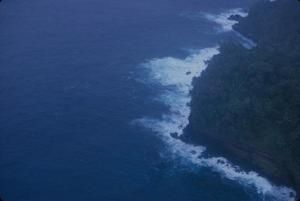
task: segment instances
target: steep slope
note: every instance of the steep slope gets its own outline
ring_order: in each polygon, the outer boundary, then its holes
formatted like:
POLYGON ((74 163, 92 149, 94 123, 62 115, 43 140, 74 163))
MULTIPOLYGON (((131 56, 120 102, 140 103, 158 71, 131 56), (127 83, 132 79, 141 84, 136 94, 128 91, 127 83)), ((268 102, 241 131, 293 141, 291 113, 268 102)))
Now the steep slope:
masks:
POLYGON ((248 17, 240 19, 240 23, 235 26, 236 30, 257 42, 258 46, 248 51, 240 45, 231 43, 223 44, 220 49, 221 54, 215 56, 201 76, 194 80, 194 88, 192 92, 192 109, 189 128, 193 132, 187 132, 185 138, 195 143, 202 142, 213 143, 223 151, 228 152, 234 156, 248 161, 260 169, 262 173, 268 175, 274 179, 293 186, 300 192, 300 68, 300 3, 295 0, 278 0, 273 2, 265 1, 257 3, 250 11, 248 17))

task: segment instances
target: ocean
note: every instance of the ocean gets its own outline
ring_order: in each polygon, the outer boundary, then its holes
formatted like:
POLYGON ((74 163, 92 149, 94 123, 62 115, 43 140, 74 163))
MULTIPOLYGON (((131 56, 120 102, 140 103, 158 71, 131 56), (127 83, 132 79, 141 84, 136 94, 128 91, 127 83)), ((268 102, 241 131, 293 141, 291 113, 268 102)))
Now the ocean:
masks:
POLYGON ((256 43, 233 31, 232 27, 236 22, 228 19, 233 13, 245 17, 251 1, 231 0, 109 0, 63 0, 3 0, 0 4, 0 148, 0 194, 4 201, 144 201, 292 201, 293 190, 283 186, 275 185, 254 171, 248 171, 220 156, 203 156, 210 148, 204 145, 196 146, 185 144, 174 135, 182 135, 184 127, 188 125, 190 95, 193 77, 200 76, 210 58, 219 53, 218 46, 222 41, 233 40, 239 41, 247 48, 252 48, 256 43))

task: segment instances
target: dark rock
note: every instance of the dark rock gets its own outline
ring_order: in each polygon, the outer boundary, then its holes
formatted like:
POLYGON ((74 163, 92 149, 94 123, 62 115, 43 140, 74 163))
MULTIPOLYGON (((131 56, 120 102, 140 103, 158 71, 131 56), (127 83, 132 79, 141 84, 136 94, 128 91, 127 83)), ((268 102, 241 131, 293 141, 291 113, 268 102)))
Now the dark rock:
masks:
POLYGON ((257 47, 248 50, 238 44, 230 43, 225 43, 220 46, 220 54, 209 61, 207 69, 199 77, 194 80, 194 88, 191 93, 192 97, 191 106, 190 125, 191 131, 183 139, 196 143, 209 145, 209 149, 220 149, 219 153, 231 159, 235 158, 247 167, 252 167, 261 174, 276 183, 293 187, 299 194, 300 190, 300 128, 299 124, 300 108, 298 104, 300 100, 300 87, 300 72, 298 67, 300 62, 300 36, 298 30, 300 30, 300 24, 293 20, 300 18, 300 4, 293 0, 271 2, 261 1, 250 10, 248 17, 232 16, 231 19, 240 21, 235 28, 244 35, 257 41, 257 47))
POLYGON ((172 132, 174 133, 170 133, 171 136, 176 139, 179 139, 179 136, 177 132, 172 132))
POLYGON ((191 150, 191 154, 194 155, 197 153, 197 152, 193 150, 192 152, 191 150))
POLYGON ((228 19, 230 20, 239 21, 243 18, 239 15, 231 15, 228 19))

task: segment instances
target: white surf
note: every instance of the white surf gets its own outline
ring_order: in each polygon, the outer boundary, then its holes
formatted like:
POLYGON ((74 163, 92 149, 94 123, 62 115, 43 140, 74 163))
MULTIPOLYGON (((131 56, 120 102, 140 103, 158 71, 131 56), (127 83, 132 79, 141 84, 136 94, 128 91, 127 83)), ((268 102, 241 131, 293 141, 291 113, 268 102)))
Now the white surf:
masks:
MULTIPOLYGON (((144 117, 133 122, 150 129, 157 134, 166 144, 169 151, 176 156, 180 157, 191 162, 195 165, 201 167, 206 167, 226 178, 237 182, 246 187, 251 187, 256 189, 258 194, 262 196, 264 200, 283 201, 294 201, 295 197, 295 190, 282 186, 277 186, 273 184, 265 178, 253 171, 245 172, 240 167, 233 164, 223 157, 204 157, 203 154, 206 150, 206 147, 187 144, 177 138, 172 137, 172 133, 179 136, 183 134, 183 130, 189 123, 188 118, 190 114, 190 109, 189 104, 191 100, 190 91, 192 88, 192 82, 194 77, 201 76, 201 72, 207 67, 207 62, 220 52, 217 47, 201 49, 197 52, 194 51, 191 55, 183 59, 171 57, 161 58, 155 58, 143 64, 142 67, 148 70, 148 82, 154 82, 160 85, 164 92, 156 99, 169 108, 169 112, 163 115, 162 118, 156 118, 144 117)), ((244 16, 248 15, 239 9, 235 9, 226 13, 221 14, 216 17, 212 15, 207 15, 208 19, 213 19, 221 24, 224 31, 231 30, 234 23, 227 19, 234 13, 238 13, 244 16)))

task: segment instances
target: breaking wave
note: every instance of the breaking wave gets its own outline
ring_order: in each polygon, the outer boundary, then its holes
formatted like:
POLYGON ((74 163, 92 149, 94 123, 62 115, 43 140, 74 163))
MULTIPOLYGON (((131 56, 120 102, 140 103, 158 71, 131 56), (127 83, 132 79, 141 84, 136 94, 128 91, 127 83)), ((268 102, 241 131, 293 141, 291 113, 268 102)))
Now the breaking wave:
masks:
POLYGON ((159 119, 145 117, 134 121, 136 123, 150 129, 159 135, 168 146, 167 146, 170 152, 187 160, 198 166, 211 168, 214 171, 219 173, 226 178, 232 180, 236 181, 245 186, 251 186, 256 188, 257 192, 266 198, 266 199, 282 201, 293 201, 295 194, 293 190, 286 187, 279 187, 272 184, 266 179, 260 176, 255 172, 252 171, 248 172, 241 170, 241 168, 231 163, 226 159, 222 157, 211 157, 207 158, 202 155, 206 151, 206 147, 202 146, 197 146, 185 143, 179 139, 173 137, 172 134, 181 135, 183 134, 183 130, 188 124, 188 118, 190 114, 190 108, 188 105, 191 99, 189 92, 192 87, 192 81, 193 77, 200 76, 202 71, 206 68, 208 60, 219 53, 218 47, 202 49, 198 52, 191 55, 184 59, 169 57, 158 59, 153 59, 142 65, 149 71, 149 78, 166 88, 162 95, 158 98, 161 102, 169 107, 169 113, 165 114, 159 119))
MULTIPOLYGON (((148 71, 148 82, 154 82, 160 86, 164 90, 157 99, 169 108, 169 111, 160 118, 145 117, 134 121, 133 123, 140 125, 152 130, 155 133, 165 142, 169 151, 176 156, 188 161, 199 167, 206 167, 226 178, 235 181, 244 186, 255 188, 258 194, 261 195, 263 200, 282 201, 294 201, 296 192, 291 189, 286 187, 274 185, 266 179, 257 173, 252 171, 246 172, 239 167, 233 164, 223 157, 206 157, 204 154, 207 147, 188 144, 173 136, 179 136, 183 134, 183 130, 189 123, 188 119, 190 114, 190 109, 189 104, 191 100, 190 93, 193 78, 200 76, 202 71, 207 67, 207 62, 220 52, 217 47, 207 48, 192 53, 189 57, 182 59, 172 57, 158 58, 153 59, 141 65, 148 71)), ((208 15, 208 19, 214 19, 217 23, 222 24, 224 31, 231 30, 234 23, 232 20, 228 20, 228 17, 237 13, 243 16, 248 15, 239 9, 235 9, 228 12, 216 16, 208 15)))

